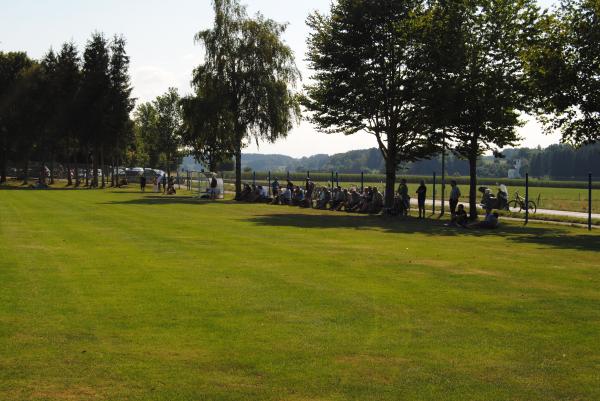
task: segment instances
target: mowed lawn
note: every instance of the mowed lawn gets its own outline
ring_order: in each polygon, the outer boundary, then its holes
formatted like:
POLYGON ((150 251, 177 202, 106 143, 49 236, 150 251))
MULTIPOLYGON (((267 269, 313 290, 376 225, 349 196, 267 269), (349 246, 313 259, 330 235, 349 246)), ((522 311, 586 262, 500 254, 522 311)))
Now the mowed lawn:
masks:
POLYGON ((307 210, 279 206, 199 202, 190 198, 136 193, 132 191, 0 191, 0 400, 281 400, 600 400, 600 234, 563 226, 506 224, 495 232, 450 229, 437 220, 422 222, 307 210))

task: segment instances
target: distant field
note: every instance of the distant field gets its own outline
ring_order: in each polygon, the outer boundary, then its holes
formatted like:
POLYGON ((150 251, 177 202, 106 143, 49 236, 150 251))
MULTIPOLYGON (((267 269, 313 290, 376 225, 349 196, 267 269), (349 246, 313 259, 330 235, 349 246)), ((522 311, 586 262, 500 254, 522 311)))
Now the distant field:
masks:
POLYGON ((600 234, 562 226, 505 224, 497 231, 460 230, 443 226, 444 221, 371 217, 276 206, 232 202, 204 203, 185 196, 142 195, 131 190, 31 191, 0 191, 0 397, 1 401, 46 400, 418 400, 453 401, 476 400, 600 400, 600 234))

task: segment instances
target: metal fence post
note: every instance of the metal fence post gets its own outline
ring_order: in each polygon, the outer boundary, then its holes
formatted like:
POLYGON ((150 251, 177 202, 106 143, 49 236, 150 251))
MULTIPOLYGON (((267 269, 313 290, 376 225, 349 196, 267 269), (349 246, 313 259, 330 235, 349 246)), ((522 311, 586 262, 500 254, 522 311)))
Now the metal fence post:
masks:
POLYGON ((271 190, 271 173, 269 170, 268 175, 268 193, 270 197, 272 195, 271 190))
POLYGON ((364 192, 364 172, 361 172, 361 193, 364 192))
POLYGON ((588 230, 591 231, 592 229, 592 174, 590 171, 588 178, 588 230))
POLYGON ((435 214, 436 212, 436 172, 433 172, 433 199, 432 214, 435 214))
POLYGON ((529 209, 528 205, 529 199, 529 173, 526 173, 526 179, 525 198, 525 223, 527 226, 529 219, 529 209))
POLYGON ((338 172, 335 173, 336 180, 336 184, 339 188, 339 177, 338 172))

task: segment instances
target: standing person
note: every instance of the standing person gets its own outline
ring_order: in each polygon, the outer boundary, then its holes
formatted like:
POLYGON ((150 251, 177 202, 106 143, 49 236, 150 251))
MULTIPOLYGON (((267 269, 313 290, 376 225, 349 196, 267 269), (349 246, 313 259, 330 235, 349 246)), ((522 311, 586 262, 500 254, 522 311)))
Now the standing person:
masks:
POLYGON ((146 182, 146 178, 142 173, 140 176, 140 184, 141 192, 145 192, 146 182))
POLYGON ((418 200, 419 216, 419 218, 425 218, 425 205, 427 189, 426 185, 424 180, 421 180, 420 185, 417 190, 416 192, 418 200))
POLYGON ((407 183, 406 179, 402 179, 400 185, 398 189, 398 194, 400 199, 401 205, 401 215, 406 216, 408 215, 408 212, 410 208, 410 197, 408 193, 408 190, 407 183))
POLYGON ((461 196, 461 192, 455 180, 451 180, 451 191, 449 200, 450 206, 451 215, 455 215, 456 214, 456 210, 459 200, 461 196))
POLYGON ((213 174, 211 179, 210 186, 210 198, 211 200, 215 200, 217 197, 217 192, 218 182, 216 178, 215 174, 213 174))
MULTIPOLYGON (((163 174, 161 180, 163 188, 163 194, 167 193, 166 192, 167 179, 166 175, 163 174)), ((160 182, 159 184, 159 192, 160 190, 160 182)))
POLYGON ((278 179, 276 176, 274 180, 271 184, 272 194, 272 195, 274 199, 277 199, 279 195, 280 183, 279 185, 278 179))

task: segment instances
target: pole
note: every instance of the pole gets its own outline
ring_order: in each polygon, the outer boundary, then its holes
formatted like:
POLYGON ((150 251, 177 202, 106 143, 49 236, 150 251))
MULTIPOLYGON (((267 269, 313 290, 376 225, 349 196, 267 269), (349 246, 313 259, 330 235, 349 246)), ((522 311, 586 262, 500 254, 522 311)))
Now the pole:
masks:
POLYGON ((361 172, 361 193, 364 192, 364 172, 361 172))
POLYGON ((435 214, 436 212, 436 172, 433 172, 433 205, 432 214, 435 214))
POLYGON ((268 192, 269 196, 273 195, 271 193, 271 173, 269 170, 268 175, 268 192))
POLYGON ((253 184, 255 187, 256 183, 256 171, 253 171, 253 184))
POLYGON ((525 200, 525 223, 527 226, 529 219, 529 210, 528 206, 529 198, 529 173, 526 173, 526 177, 525 200))
POLYGON ((588 177, 589 181, 588 190, 588 230, 591 231, 592 229, 592 173, 590 172, 588 177))
POLYGON ((290 173, 291 172, 287 171, 287 179, 289 182, 290 178, 290 173))
POLYGON ((445 197, 446 175, 445 163, 446 155, 446 150, 445 133, 444 131, 443 141, 442 162, 442 178, 441 187, 442 185, 441 194, 441 215, 442 217, 445 213, 445 197))
POLYGON ((307 171, 307 178, 310 179, 310 171, 307 171))
POLYGON ((331 175, 331 187, 333 191, 334 185, 334 173, 332 170, 331 175))
POLYGON ((339 177, 338 172, 335 173, 336 180, 336 184, 339 188, 339 177))

